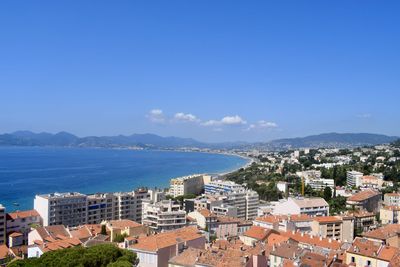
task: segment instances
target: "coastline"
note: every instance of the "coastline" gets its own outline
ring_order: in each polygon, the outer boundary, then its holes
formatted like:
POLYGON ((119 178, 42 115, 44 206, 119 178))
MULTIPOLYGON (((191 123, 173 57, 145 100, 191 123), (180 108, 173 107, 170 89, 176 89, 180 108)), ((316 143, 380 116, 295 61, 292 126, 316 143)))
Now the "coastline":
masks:
POLYGON ((103 150, 115 151, 120 149, 101 149, 91 148, 87 150, 83 148, 66 148, 67 154, 61 149, 53 149, 53 147, 12 147, 9 146, 0 152, 10 160, 0 163, 0 168, 4 168, 0 174, 1 196, 0 203, 6 206, 8 211, 32 209, 34 195, 47 193, 76 191, 84 193, 101 192, 128 192, 140 187, 155 188, 169 188, 170 179, 195 173, 204 173, 222 176, 247 166, 252 163, 252 159, 238 154, 219 151, 200 151, 160 150, 153 149, 148 153, 157 152, 188 152, 199 155, 189 156, 171 156, 171 165, 163 159, 170 158, 166 155, 152 161, 152 155, 145 156, 148 163, 145 168, 141 168, 142 161, 137 161, 142 152, 138 151, 132 157, 131 153, 118 154, 109 153, 103 150), (215 158, 202 156, 198 154, 211 154, 232 157, 231 159, 221 157, 215 158), (103 184, 97 183, 98 179, 112 181, 103 184), (24 169, 19 164, 15 165, 14 162, 24 162, 24 169), (14 153, 14 148, 19 152, 14 153), (31 158, 36 160, 31 162, 31 158), (166 171, 168 169, 173 171, 166 171))

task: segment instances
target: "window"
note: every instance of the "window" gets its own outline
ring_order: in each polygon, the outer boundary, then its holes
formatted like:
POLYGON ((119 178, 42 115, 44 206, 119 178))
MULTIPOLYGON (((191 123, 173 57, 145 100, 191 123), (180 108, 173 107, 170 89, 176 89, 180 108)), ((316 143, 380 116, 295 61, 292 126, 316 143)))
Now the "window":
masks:
POLYGON ((355 263, 355 257, 351 257, 351 262, 354 263, 355 263))
POLYGON ((371 266, 371 261, 369 260, 367 260, 367 266, 371 266))

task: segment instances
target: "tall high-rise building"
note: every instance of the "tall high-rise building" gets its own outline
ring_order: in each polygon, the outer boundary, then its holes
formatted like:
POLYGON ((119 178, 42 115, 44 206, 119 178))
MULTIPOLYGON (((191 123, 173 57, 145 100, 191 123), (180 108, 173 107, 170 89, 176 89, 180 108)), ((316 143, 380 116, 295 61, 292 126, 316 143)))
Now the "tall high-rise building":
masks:
POLYGON ((34 209, 39 213, 43 220, 43 226, 55 225, 76 226, 84 224, 87 222, 87 197, 86 195, 74 192, 67 193, 55 193, 43 195, 36 195, 34 201, 34 209))

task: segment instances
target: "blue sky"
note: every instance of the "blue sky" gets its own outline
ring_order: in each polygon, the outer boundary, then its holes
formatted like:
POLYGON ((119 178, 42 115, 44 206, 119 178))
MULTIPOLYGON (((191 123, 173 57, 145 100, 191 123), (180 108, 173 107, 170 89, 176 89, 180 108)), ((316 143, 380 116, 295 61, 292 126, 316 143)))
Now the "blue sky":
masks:
POLYGON ((328 132, 368 132, 400 135, 400 22, 399 1, 229 1, 0 1, 0 133, 24 130, 56 132, 67 131, 81 136, 125 134, 150 132, 166 136, 171 135, 194 138, 205 141, 230 141, 235 140, 258 141, 328 132))

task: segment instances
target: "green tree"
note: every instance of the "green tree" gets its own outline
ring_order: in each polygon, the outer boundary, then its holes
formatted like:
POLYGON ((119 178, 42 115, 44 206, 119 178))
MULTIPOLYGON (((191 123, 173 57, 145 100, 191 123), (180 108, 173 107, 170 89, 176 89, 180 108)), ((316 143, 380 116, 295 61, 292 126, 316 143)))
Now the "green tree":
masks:
POLYGON ((323 193, 323 197, 328 203, 332 198, 332 191, 330 187, 328 186, 327 185, 324 189, 323 193))
POLYGON ((136 254, 133 253, 127 250, 120 249, 112 244, 103 244, 87 248, 81 247, 77 247, 57 250, 44 253, 40 258, 32 258, 21 260, 17 260, 10 263, 7 267, 57 267, 61 266, 70 267, 78 266, 87 267, 119 267, 132 266, 136 261, 136 254))

